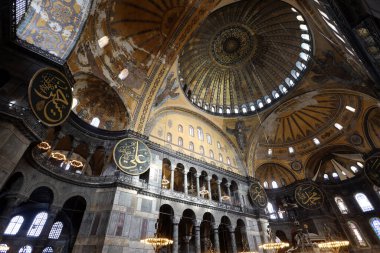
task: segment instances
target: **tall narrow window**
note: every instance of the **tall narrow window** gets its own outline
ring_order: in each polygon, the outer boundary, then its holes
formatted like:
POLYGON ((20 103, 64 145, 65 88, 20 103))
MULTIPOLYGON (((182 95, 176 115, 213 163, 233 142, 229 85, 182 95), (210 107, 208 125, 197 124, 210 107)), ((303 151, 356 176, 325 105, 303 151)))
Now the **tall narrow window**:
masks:
POLYGON ((18 252, 19 253, 31 253, 32 251, 32 247, 28 245, 21 247, 18 252))
POLYGON ((217 143, 217 148, 220 149, 221 149, 221 145, 219 141, 217 143))
POLYGON ((100 123, 100 122, 99 118, 95 117, 96 118, 93 118, 90 124, 95 127, 98 127, 100 123))
POLYGON ((193 142, 190 142, 189 144, 189 148, 192 152, 194 150, 194 146, 193 142))
POLYGON ((376 235, 377 235, 378 239, 380 239, 380 219, 377 217, 373 218, 370 219, 370 224, 372 228, 376 235))
POLYGON ((227 164, 230 165, 231 165, 231 161, 229 157, 225 158, 227 159, 227 164))
POLYGON ((266 181, 265 180, 263 184, 264 188, 268 188, 268 182, 266 181))
POLYGON ((190 136, 194 136, 194 128, 191 126, 189 126, 189 134, 190 136))
POLYGON ((278 188, 278 185, 276 181, 272 181, 272 188, 274 189, 278 188))
POLYGON ((366 212, 374 210, 373 206, 372 205, 365 194, 361 193, 357 193, 355 196, 355 198, 356 200, 363 212, 366 212))
POLYGON ((222 154, 219 153, 219 161, 222 162, 223 162, 223 158, 222 154))
POLYGON ((214 154, 212 150, 210 150, 209 153, 211 159, 214 159, 214 154))
POLYGON ((167 142, 170 143, 172 142, 172 134, 171 133, 167 133, 167 142))
POLYGON ((197 129, 198 139, 202 141, 203 141, 204 136, 203 138, 203 132, 202 128, 198 127, 197 129))
POLYGON ((0 253, 7 253, 9 249, 9 246, 6 244, 0 244, 0 253))
POLYGON ((202 146, 200 146, 200 154, 203 155, 204 155, 204 147, 202 146))
POLYGON ((211 135, 207 134, 206 133, 207 143, 211 145, 212 144, 212 140, 211 135))
POLYGON ((38 237, 40 234, 46 222, 47 218, 47 213, 45 212, 41 212, 36 215, 31 226, 30 227, 27 233, 27 236, 34 237, 38 237))
POLYGON ((270 219, 277 219, 277 217, 275 213, 275 211, 273 207, 272 203, 268 202, 267 206, 268 214, 270 215, 270 219))
POLYGON ((52 247, 48 247, 44 248, 45 249, 41 252, 44 253, 53 253, 54 252, 52 247))
POLYGON ((24 221, 24 218, 22 216, 18 215, 19 216, 14 216, 11 220, 6 229, 4 233, 6 235, 16 235, 18 232, 24 221))
POLYGON ((346 214, 348 213, 348 209, 343 200, 341 197, 335 197, 335 201, 337 206, 338 206, 339 209, 342 214, 346 214))
POLYGON ((60 236, 63 228, 63 223, 59 221, 58 221, 54 223, 50 231, 48 238, 51 239, 59 239, 60 236))
POLYGON ((178 139, 178 146, 183 146, 183 139, 184 138, 180 137, 178 139))
POLYGON ((351 221, 347 222, 347 223, 352 234, 355 238, 355 239, 359 246, 364 247, 368 246, 367 245, 367 244, 363 238, 363 237, 360 232, 357 226, 354 222, 351 221))
POLYGON ((182 125, 178 125, 178 132, 183 133, 183 126, 182 125))

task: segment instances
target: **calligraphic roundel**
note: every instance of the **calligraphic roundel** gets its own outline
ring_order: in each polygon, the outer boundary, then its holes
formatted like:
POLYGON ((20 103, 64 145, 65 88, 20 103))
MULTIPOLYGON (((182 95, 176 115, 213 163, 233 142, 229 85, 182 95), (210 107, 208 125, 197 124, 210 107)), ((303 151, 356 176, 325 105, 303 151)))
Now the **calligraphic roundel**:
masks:
POLYGON ((249 189, 249 195, 253 203, 260 208, 266 208, 268 203, 268 199, 265 191, 263 187, 257 182, 253 183, 252 183, 249 189))
POLYGON ((139 175, 147 171, 149 168, 151 160, 151 153, 149 149, 146 144, 136 139, 132 138, 126 138, 119 141, 115 146, 113 152, 113 158, 119 169, 128 174, 133 175, 139 175))
POLYGON ((322 207, 324 199, 322 191, 316 185, 309 183, 304 183, 300 185, 295 189, 295 198, 298 204, 302 207, 306 209, 318 209, 322 207))
POLYGON ((44 68, 35 73, 30 82, 28 92, 30 107, 37 118, 44 124, 48 126, 57 126, 61 124, 66 120, 70 113, 72 105, 72 90, 69 82, 63 73, 51 68, 44 68))

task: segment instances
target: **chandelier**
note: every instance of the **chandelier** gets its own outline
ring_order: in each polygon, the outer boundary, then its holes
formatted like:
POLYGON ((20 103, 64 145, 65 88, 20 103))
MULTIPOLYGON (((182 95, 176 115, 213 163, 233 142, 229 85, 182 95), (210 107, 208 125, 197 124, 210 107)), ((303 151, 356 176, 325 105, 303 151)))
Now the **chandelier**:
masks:
POLYGON ((83 163, 81 161, 75 160, 71 160, 69 163, 70 165, 76 168, 78 168, 83 167, 83 163))
POLYGON ((227 201, 230 200, 230 196, 226 195, 228 194, 223 194, 225 195, 221 196, 221 200, 223 201, 227 201))
POLYGON ((330 241, 326 242, 318 243, 318 247, 322 249, 327 249, 336 248, 345 247, 349 245, 349 241, 341 240, 342 241, 336 240, 338 241, 330 241))
POLYGON ((162 180, 162 184, 161 182, 162 186, 167 186, 170 182, 166 177, 164 173, 162 180))
POLYGON ((158 227, 159 219, 156 220, 155 226, 156 232, 153 237, 150 237, 140 240, 140 242, 152 246, 155 252, 159 252, 160 248, 164 247, 165 246, 173 244, 173 240, 169 239, 170 238, 160 237, 158 234, 158 227))
POLYGON ((55 159, 59 161, 64 161, 66 160, 66 156, 63 154, 59 152, 52 152, 50 156, 55 159))
POLYGON ((259 247, 264 249, 265 250, 274 250, 281 249, 287 247, 289 247, 289 243, 283 242, 269 242, 271 243, 266 243, 262 245, 259 246, 259 247))
POLYGON ((202 185, 201 191, 199 192, 202 197, 203 197, 208 194, 209 194, 209 192, 204 185, 203 187, 202 185))
POLYGON ((49 143, 47 142, 42 142, 38 144, 37 147, 42 150, 44 151, 48 151, 51 147, 49 143))

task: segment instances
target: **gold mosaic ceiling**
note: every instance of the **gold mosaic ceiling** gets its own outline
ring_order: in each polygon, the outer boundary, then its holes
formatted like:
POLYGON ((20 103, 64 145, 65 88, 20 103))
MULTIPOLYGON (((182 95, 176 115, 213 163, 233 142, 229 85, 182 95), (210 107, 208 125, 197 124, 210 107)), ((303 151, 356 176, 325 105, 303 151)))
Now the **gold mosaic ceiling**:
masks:
POLYGON ((194 105, 210 113, 231 116, 235 114, 252 114, 271 105, 295 85, 300 79, 307 66, 311 49, 311 38, 306 24, 302 15, 290 5, 282 1, 275 0, 265 1, 241 1, 222 7, 214 12, 204 21, 199 29, 186 45, 179 59, 179 74, 181 83, 187 95, 194 105))

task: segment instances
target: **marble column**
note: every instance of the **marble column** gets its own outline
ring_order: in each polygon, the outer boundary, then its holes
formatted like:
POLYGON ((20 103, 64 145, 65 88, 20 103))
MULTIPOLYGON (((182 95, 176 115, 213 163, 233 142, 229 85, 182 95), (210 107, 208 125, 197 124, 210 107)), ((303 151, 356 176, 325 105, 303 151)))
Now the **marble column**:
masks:
POLYGON ((226 183, 227 193, 227 194, 230 198, 229 202, 230 201, 231 204, 232 200, 231 193, 230 189, 231 183, 226 183))
POLYGON ((213 227, 214 245, 214 249, 215 253, 220 253, 219 235, 219 233, 218 227, 220 227, 216 224, 213 224, 212 229, 213 227))
POLYGON ((94 153, 95 153, 96 147, 91 145, 88 148, 88 152, 86 160, 86 164, 83 166, 85 166, 82 171, 82 174, 85 174, 92 175, 92 171, 90 171, 90 166, 89 164, 94 153))
POLYGON ((195 252, 197 253, 201 253, 201 247, 200 230, 200 224, 197 222, 194 223, 195 233, 195 252))
POLYGON ((184 237, 185 249, 185 253, 190 253, 190 249, 189 244, 191 237, 192 236, 186 236, 184 237))
POLYGON ((228 227, 228 228, 230 235, 231 239, 231 243, 232 253, 237 253, 237 249, 235 236, 234 229, 232 227, 228 227))
POLYGON ((221 193, 221 183, 222 181, 221 180, 217 180, 218 192, 218 199, 220 203, 222 202, 221 193))
POLYGON ((209 176, 205 179, 207 180, 208 190, 209 191, 208 196, 208 197, 211 202, 212 198, 211 185, 211 179, 213 179, 209 176))
POLYGON ((189 171, 188 169, 184 169, 183 174, 184 172, 184 180, 183 178, 184 182, 184 191, 185 195, 188 195, 188 186, 187 175, 189 171))
POLYGON ((173 222, 173 245, 172 250, 173 248, 173 253, 178 253, 178 236, 179 232, 178 229, 179 225, 179 221, 178 219, 174 219, 173 222))
POLYGON ((171 173, 170 177, 171 175, 170 180, 170 189, 173 193, 174 189, 174 176, 175 168, 172 167, 171 169, 171 173))
POLYGON ((197 197, 201 196, 200 195, 200 185, 199 180, 200 174, 198 173, 195 174, 196 178, 196 183, 197 197))

